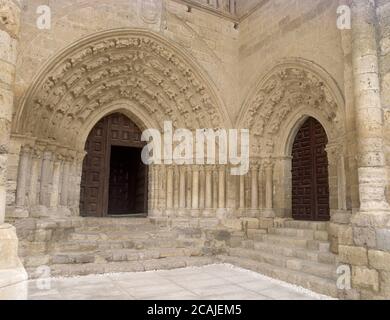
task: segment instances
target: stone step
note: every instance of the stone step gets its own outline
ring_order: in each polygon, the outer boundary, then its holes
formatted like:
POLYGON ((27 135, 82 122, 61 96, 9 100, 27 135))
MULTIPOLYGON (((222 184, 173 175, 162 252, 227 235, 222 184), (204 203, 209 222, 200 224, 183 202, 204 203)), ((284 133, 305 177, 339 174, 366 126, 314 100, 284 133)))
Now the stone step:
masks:
POLYGON ((225 256, 217 256, 218 260, 224 263, 228 263, 250 270, 260 273, 266 276, 288 282, 327 296, 333 297, 337 297, 338 293, 335 280, 328 279, 297 271, 281 267, 266 263, 259 262, 255 260, 242 258, 243 257, 225 256))
POLYGON ((329 242, 325 241, 305 239, 287 236, 283 235, 271 234, 266 234, 260 236, 256 238, 257 241, 261 241, 268 244, 284 246, 289 247, 293 247, 304 248, 312 250, 318 250, 322 252, 329 252, 330 246, 329 242))
POLYGON ((327 231, 329 223, 327 222, 319 222, 307 221, 291 220, 287 220, 283 222, 283 227, 286 228, 306 229, 312 230, 323 231, 327 231))
POLYGON ((96 240, 75 240, 61 241, 50 243, 49 252, 55 253, 68 252, 81 252, 103 250, 135 249, 156 248, 172 248, 197 247, 205 242, 200 239, 187 239, 177 238, 173 239, 155 238, 150 238, 148 239, 116 240, 106 240, 102 239, 96 240))
POLYGON ((269 231, 270 234, 284 235, 286 236, 299 238, 304 239, 315 240, 328 241, 329 237, 329 236, 327 231, 309 229, 289 228, 270 228, 269 231))
MULTIPOLYGON (((139 272, 157 270, 166 270, 196 266, 202 266, 212 264, 216 262, 216 259, 212 257, 190 257, 185 256, 181 257, 169 257, 165 258, 125 262, 99 263, 71 264, 56 264, 50 266, 51 277, 68 277, 95 274, 130 272, 139 272)), ((30 279, 35 279, 43 275, 37 273, 36 268, 26 268, 30 279)))
POLYGON ((251 241, 249 240, 242 243, 242 247, 248 249, 254 249, 261 252, 265 252, 284 256, 293 258, 297 258, 310 261, 323 263, 330 264, 337 264, 337 256, 330 252, 323 252, 316 250, 311 250, 303 248, 297 248, 279 245, 271 245, 267 243, 261 242, 251 241))
POLYGON ((114 262, 137 261, 172 257, 187 256, 201 256, 203 251, 199 248, 160 248, 162 249, 144 250, 127 249, 111 250, 107 250, 81 253, 79 252, 65 252, 53 254, 50 259, 50 264, 74 264, 97 263, 114 262))
POLYGON ((336 268, 335 265, 327 264, 306 260, 278 255, 271 253, 262 252, 257 250, 246 249, 238 248, 233 248, 229 250, 229 255, 258 261, 262 263, 265 263, 289 269, 290 270, 303 272, 323 278, 332 279, 336 280, 337 278, 336 268))
POLYGON ((157 227, 151 224, 141 225, 136 225, 138 224, 132 225, 125 224, 123 225, 97 225, 83 226, 76 228, 75 227, 75 232, 78 233, 88 233, 101 232, 105 233, 120 232, 126 232, 130 233, 137 232, 146 232, 159 233, 161 230, 157 227))
POLYGON ((99 218, 89 217, 85 217, 87 218, 83 218, 83 226, 93 226, 91 227, 100 226, 124 226, 145 225, 154 225, 150 222, 149 218, 127 217, 99 218))

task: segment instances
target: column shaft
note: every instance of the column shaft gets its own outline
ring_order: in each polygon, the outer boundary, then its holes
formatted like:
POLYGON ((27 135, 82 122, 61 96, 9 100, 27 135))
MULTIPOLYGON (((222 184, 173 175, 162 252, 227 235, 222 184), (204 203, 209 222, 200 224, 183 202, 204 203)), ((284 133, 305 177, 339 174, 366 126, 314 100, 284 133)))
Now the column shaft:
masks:
POLYGON ((384 145, 383 128, 383 115, 380 94, 379 69, 377 48, 376 27, 377 24, 375 2, 368 0, 353 0, 352 5, 352 51, 354 82, 357 136, 359 149, 358 162, 360 205, 360 211, 385 211, 389 210, 389 205, 386 200, 385 196, 386 184, 386 175, 384 145))
POLYGON ((192 209, 198 209, 199 207, 199 173, 198 168, 194 167, 192 173, 192 209))
POLYGON ((20 155, 20 159, 18 171, 17 186, 16 201, 16 205, 17 207, 21 207, 25 205, 26 194, 27 186, 27 175, 31 173, 29 169, 30 154, 31 150, 28 146, 25 146, 21 148, 20 155))
POLYGON ((170 165, 167 170, 167 184, 166 189, 166 208, 168 209, 172 209, 173 207, 173 169, 170 165))
POLYGON ((218 208, 221 209, 225 208, 225 167, 221 167, 220 169, 219 167, 219 175, 218 180, 219 184, 218 199, 218 208))
POLYGON ((206 170, 205 186, 206 190, 205 189, 206 195, 206 200, 205 205, 206 209, 211 209, 213 205, 212 196, 213 191, 211 190, 213 189, 212 182, 212 173, 210 169, 208 167, 206 170))

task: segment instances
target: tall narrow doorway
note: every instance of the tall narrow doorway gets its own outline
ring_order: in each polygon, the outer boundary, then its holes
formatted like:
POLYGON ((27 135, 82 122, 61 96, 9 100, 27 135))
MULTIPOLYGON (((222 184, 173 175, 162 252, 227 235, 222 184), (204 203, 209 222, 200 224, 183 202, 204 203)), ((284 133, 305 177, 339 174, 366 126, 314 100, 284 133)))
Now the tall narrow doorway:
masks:
POLYGON ((84 160, 81 185, 80 212, 82 216, 102 217, 107 216, 118 216, 147 213, 148 185, 148 170, 141 160, 141 152, 144 144, 141 140, 141 130, 128 118, 124 114, 116 113, 108 116, 99 121, 91 131, 88 137, 85 149, 87 154, 84 160))

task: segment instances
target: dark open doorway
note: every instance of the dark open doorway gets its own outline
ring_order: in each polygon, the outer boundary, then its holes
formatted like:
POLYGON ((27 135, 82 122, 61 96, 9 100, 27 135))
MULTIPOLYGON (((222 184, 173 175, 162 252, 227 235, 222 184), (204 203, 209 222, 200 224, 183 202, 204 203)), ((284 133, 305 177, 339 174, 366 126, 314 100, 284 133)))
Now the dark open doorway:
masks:
POLYGON ((147 190, 146 185, 147 182, 146 167, 141 160, 141 155, 142 149, 138 148, 125 147, 121 146, 111 146, 110 169, 109 190, 108 215, 117 215, 138 214, 145 213, 146 207, 146 198, 145 194, 147 190))
POLYGON ((141 162, 141 152, 145 143, 141 141, 142 132, 132 121, 123 114, 115 113, 100 120, 91 131, 88 137, 85 148, 87 154, 84 160, 81 185, 80 206, 80 215, 85 216, 100 217, 109 216, 118 216, 140 214, 145 215, 147 211, 148 188, 148 174, 147 167, 141 162))

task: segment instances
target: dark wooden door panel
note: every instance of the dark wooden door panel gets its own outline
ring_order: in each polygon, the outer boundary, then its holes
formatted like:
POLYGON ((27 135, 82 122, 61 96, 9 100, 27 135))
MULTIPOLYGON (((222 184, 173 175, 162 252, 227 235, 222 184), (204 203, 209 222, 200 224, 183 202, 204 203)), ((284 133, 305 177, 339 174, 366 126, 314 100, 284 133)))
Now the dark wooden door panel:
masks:
POLYGON ((327 159, 326 146, 328 141, 325 130, 319 122, 313 118, 309 118, 302 126, 296 136, 293 147, 292 156, 292 210, 293 218, 299 220, 313 220, 326 221, 330 219, 329 198, 328 157, 327 159))
POLYGON ((87 140, 86 147, 85 149, 87 154, 84 160, 81 184, 81 192, 80 209, 83 216, 103 216, 104 190, 104 183, 105 173, 107 169, 106 157, 107 137, 107 130, 106 121, 103 119, 93 128, 87 140))
POLYGON ((141 140, 142 131, 131 121, 125 116, 119 113, 110 116, 109 121, 109 137, 111 145, 119 146, 136 147, 141 148, 145 145, 141 140))
POLYGON ((104 118, 95 125, 88 137, 85 148, 87 154, 84 161, 81 184, 80 212, 82 216, 104 216, 108 214, 129 214, 137 211, 145 213, 147 209, 145 205, 147 202, 147 180, 147 169, 143 166, 140 174, 141 148, 145 145, 141 140, 142 133, 138 127, 124 115, 119 113, 115 113, 104 118))

